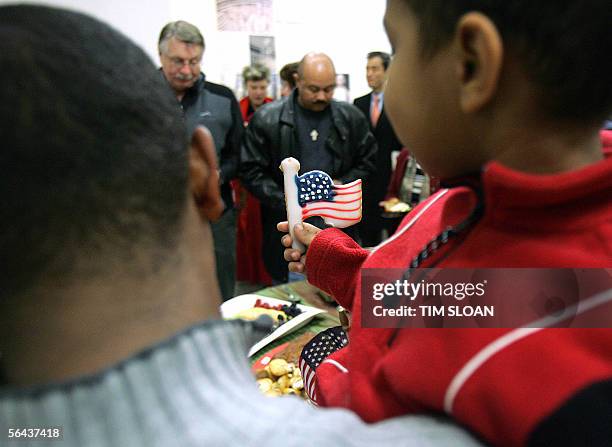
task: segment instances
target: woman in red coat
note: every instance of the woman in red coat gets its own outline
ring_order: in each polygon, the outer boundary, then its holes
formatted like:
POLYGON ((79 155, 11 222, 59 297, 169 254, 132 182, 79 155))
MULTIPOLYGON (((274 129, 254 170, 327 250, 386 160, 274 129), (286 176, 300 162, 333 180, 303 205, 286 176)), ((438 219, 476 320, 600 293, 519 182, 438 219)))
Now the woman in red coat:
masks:
MULTIPOLYGON (((262 247, 260 207, 260 202, 237 182, 233 183, 238 210, 236 255, 237 263, 237 280, 257 284, 271 285, 271 279, 264 267, 262 256, 262 247)), ((256 110, 264 104, 272 101, 272 98, 266 96, 269 83, 269 71, 266 67, 257 64, 243 68, 243 81, 248 95, 240 100, 240 108, 245 128, 256 110)))

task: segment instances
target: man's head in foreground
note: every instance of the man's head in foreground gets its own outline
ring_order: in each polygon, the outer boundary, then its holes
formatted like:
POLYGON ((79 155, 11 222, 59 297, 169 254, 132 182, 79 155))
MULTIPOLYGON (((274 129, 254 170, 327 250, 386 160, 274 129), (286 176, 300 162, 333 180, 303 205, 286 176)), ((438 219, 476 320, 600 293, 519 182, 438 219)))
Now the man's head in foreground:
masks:
POLYGON ((85 15, 38 6, 0 6, 0 61, 4 88, 0 94, 1 141, 0 193, 3 200, 0 239, 4 262, 0 282, 0 367, 10 383, 33 383, 61 379, 97 370, 212 314, 219 303, 209 229, 204 220, 217 217, 221 208, 210 136, 201 128, 189 140, 172 92, 142 50, 115 30, 85 15))
POLYGON ((430 175, 450 177, 479 172, 488 161, 495 160, 517 170, 538 173, 556 172, 578 168, 602 158, 598 130, 612 108, 612 59, 608 54, 612 44, 612 8, 607 0, 590 0, 578 3, 570 0, 518 1, 416 0, 388 0, 384 23, 394 52, 385 91, 385 109, 399 138, 430 175))

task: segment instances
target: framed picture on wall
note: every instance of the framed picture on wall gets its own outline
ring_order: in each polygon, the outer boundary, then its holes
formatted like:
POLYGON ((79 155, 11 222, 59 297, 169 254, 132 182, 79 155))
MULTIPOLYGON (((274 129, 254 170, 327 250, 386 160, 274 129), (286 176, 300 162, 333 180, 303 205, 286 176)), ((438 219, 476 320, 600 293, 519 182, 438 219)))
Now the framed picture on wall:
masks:
POLYGON ((273 18, 272 5, 272 0, 216 0, 217 16, 217 25, 219 31, 234 31, 254 33, 270 33, 272 29, 273 18))
POLYGON ((275 99, 277 98, 276 93, 278 89, 278 76, 276 72, 276 63, 275 38, 272 36, 264 36, 252 35, 249 37, 250 51, 250 55, 251 65, 256 64, 260 64, 268 68, 270 72, 270 80, 269 95, 275 99))
POLYGON ((339 101, 343 101, 350 102, 351 98, 350 97, 350 83, 349 85, 350 78, 349 74, 336 74, 336 88, 334 92, 334 99, 339 101))

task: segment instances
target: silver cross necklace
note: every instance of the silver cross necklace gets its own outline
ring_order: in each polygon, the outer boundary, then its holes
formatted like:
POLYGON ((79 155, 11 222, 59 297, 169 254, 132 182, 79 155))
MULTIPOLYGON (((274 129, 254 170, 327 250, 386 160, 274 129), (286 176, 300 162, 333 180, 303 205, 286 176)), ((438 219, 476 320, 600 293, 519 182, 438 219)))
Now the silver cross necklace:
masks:
POLYGON ((323 120, 325 119, 325 115, 321 112, 314 113, 306 110, 305 109, 302 115, 303 123, 307 129, 311 129, 308 133, 312 142, 317 142, 321 134, 318 130, 318 128, 323 120))

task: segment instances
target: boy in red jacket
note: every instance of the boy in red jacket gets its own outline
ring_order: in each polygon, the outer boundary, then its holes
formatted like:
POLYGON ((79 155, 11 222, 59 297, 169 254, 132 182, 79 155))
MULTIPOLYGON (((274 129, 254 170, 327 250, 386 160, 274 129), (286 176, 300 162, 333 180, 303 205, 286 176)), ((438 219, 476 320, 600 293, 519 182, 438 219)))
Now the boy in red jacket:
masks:
MULTIPOLYGON (((361 326, 361 271, 365 268, 456 267, 612 268, 612 159, 603 156, 598 130, 612 109, 612 60, 608 53, 612 45, 612 9, 606 0, 570 1, 388 0, 384 23, 396 55, 389 69, 385 107, 400 141, 411 150, 426 172, 456 186, 440 190, 408 215, 394 236, 370 252, 362 249, 337 229, 318 230, 306 224, 295 228, 296 237, 309 248, 305 254, 289 248, 284 251, 291 271, 308 273, 308 281, 333 295, 337 301, 353 313, 348 345, 330 355, 316 370, 317 404, 351 408, 367 421, 376 421, 409 412, 444 412, 495 445, 608 445, 612 436, 612 333, 606 329, 368 329, 361 326)), ((281 239, 285 248, 292 245, 288 233, 281 239)), ((279 224, 279 231, 288 232, 287 222, 279 224)), ((598 312, 611 312, 603 303, 598 312)))

